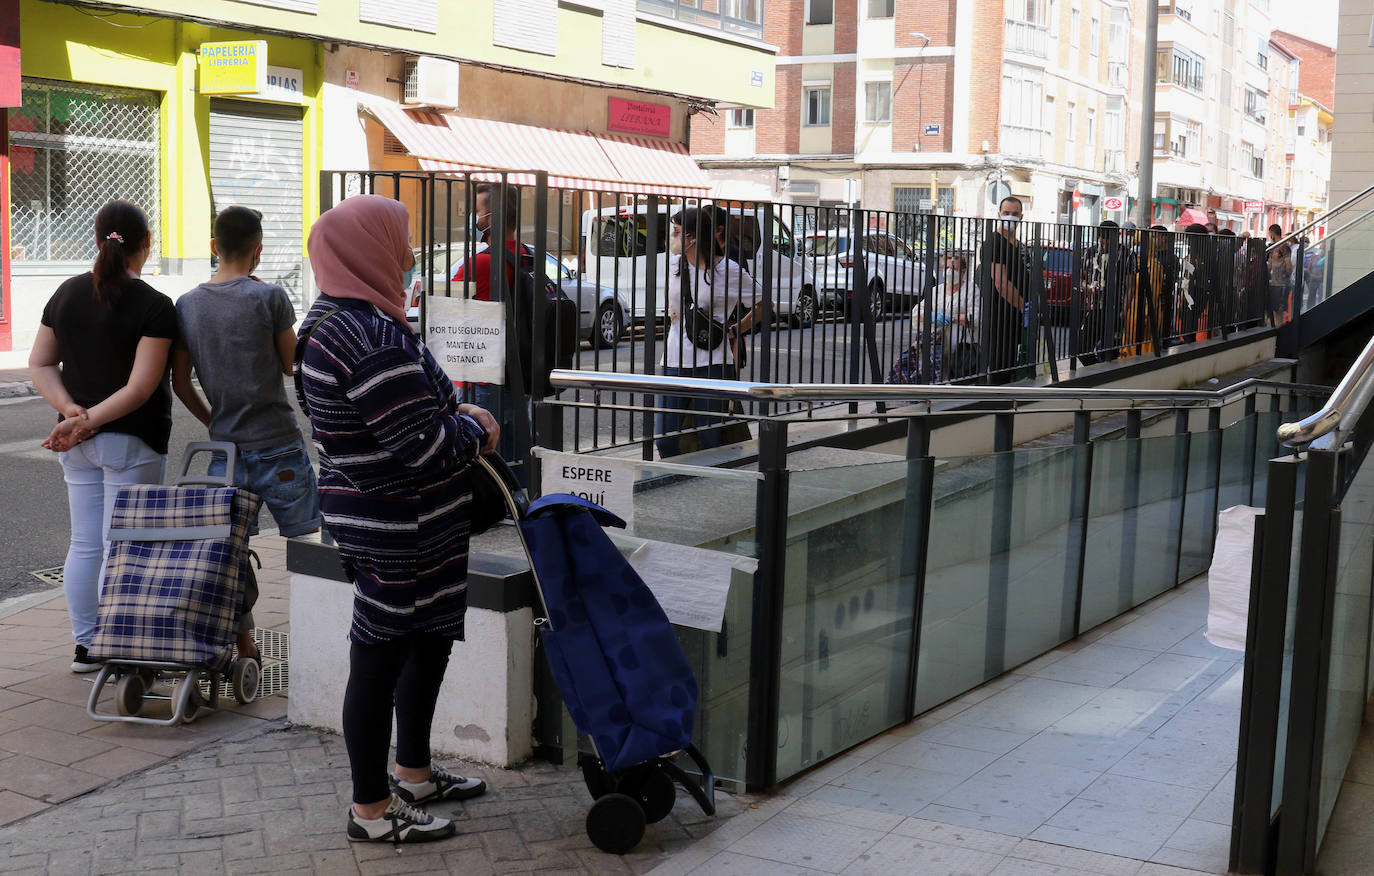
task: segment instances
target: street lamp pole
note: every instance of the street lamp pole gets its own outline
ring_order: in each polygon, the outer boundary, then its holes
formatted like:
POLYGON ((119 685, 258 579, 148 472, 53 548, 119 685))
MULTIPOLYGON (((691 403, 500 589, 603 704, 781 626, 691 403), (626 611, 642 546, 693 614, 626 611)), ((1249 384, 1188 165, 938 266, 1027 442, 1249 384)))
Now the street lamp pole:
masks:
POLYGON ((1157 69, 1159 6, 1157 0, 1149 0, 1146 4, 1146 45, 1143 82, 1141 129, 1141 144, 1137 223, 1140 228, 1149 228, 1153 223, 1154 184, 1153 179, 1155 117, 1157 82, 1157 69))

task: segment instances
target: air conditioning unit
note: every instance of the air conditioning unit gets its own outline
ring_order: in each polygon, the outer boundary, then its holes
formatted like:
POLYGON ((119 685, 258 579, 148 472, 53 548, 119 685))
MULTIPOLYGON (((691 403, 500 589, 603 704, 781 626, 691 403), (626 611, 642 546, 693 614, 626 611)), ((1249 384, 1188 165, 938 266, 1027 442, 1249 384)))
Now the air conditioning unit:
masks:
POLYGON ((455 61, 427 56, 420 56, 405 60, 403 105, 420 106, 451 110, 457 110, 459 105, 459 83, 460 65, 455 61))

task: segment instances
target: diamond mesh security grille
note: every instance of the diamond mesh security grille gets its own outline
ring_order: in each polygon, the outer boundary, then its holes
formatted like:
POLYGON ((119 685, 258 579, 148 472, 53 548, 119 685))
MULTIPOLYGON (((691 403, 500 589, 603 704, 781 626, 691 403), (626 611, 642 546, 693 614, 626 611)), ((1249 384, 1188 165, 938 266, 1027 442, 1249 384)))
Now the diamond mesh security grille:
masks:
POLYGON ((147 213, 153 233, 153 258, 158 257, 159 169, 159 96, 153 92, 25 78, 22 85, 23 103, 10 117, 12 206, 12 258, 17 262, 92 262, 96 254, 93 224, 96 212, 108 201, 120 199, 135 203, 147 213))

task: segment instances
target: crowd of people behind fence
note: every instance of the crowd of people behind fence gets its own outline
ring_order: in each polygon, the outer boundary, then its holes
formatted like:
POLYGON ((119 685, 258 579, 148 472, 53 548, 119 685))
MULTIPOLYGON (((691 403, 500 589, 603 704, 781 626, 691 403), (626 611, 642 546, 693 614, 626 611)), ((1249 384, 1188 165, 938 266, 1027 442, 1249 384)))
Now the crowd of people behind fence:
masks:
MULTIPOLYGON (((1308 296, 1319 294, 1324 266, 1320 257, 1298 261, 1299 241, 1276 246, 1285 236, 1280 226, 1272 224, 1264 241, 1196 222, 1176 233, 1159 224, 1147 229, 1107 220, 1083 235, 1084 241, 1063 264, 1050 266, 1049 248, 1065 249, 1055 240, 1042 250, 1044 286, 1033 283, 1036 248, 1021 232, 1023 204, 1016 196, 1002 200, 991 232, 976 246, 951 246, 939 255, 937 275, 926 284, 928 293, 912 311, 909 343, 898 354, 887 377, 887 383, 981 382, 1003 384, 1033 376, 1035 366, 1054 358, 1074 359, 1084 366, 1163 351, 1171 347, 1262 325, 1277 327, 1289 322, 1300 305, 1293 295, 1301 287, 1308 296), (1044 349, 1047 334, 1058 347, 1051 353, 1044 349), (1058 298, 1048 293, 1057 281, 1063 284, 1058 298)), ((964 219, 978 231, 984 223, 964 219)))

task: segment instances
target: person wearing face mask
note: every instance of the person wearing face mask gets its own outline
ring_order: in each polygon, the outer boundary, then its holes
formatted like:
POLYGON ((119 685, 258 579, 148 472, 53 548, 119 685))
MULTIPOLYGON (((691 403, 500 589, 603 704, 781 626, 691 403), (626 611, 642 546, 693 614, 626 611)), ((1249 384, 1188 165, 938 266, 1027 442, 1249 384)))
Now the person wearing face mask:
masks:
POLYGON ((420 808, 431 802, 464 800, 484 793, 484 781, 457 775, 431 760, 430 741, 434 711, 454 641, 464 639, 473 462, 496 447, 501 429, 487 410, 458 402, 453 382, 407 324, 400 276, 415 262, 409 239, 409 215, 403 203, 378 195, 357 195, 322 213, 310 231, 308 249, 321 293, 301 325, 298 398, 312 425, 320 457, 321 506, 327 530, 337 543, 341 565, 354 590, 348 678, 343 707, 343 729, 352 775, 352 801, 344 820, 350 841, 404 843, 443 839, 456 833, 453 822, 420 808), (395 771, 387 774, 393 719, 396 727, 395 771))
POLYGON ((1006 384, 1015 379, 1023 327, 1023 317, 1031 285, 1031 264, 1029 251, 1017 239, 1017 227, 1023 216, 1023 204, 1017 197, 1007 197, 1000 203, 998 229, 984 241, 980 250, 982 334, 986 339, 987 366, 990 384, 1006 384))
POLYGON ((928 317, 926 301, 919 302, 912 310, 912 341, 909 349, 900 357, 888 379, 888 383, 931 383, 946 379, 955 380, 976 374, 978 367, 979 300, 969 276, 967 257, 958 253, 949 253, 944 256, 939 282, 931 292, 930 299, 934 306, 928 317), (923 333, 931 365, 929 378, 920 362, 923 333))
MULTIPOLYGON (((295 414, 287 400, 282 378, 293 374, 296 311, 283 287, 253 277, 264 247, 261 213, 248 207, 232 206, 220 212, 213 223, 211 247, 219 262, 216 273, 176 302, 180 333, 172 354, 173 389, 186 408, 208 428, 211 440, 233 442, 238 450, 234 483, 262 496, 282 536, 290 537, 317 530, 321 523, 316 477, 295 414), (198 375, 205 400, 192 384, 192 372, 198 375)), ((257 597, 255 582, 249 585, 237 640, 239 656, 259 657, 251 635, 253 620, 250 610, 257 597)), ((222 475, 226 461, 216 458, 210 474, 222 475)))

